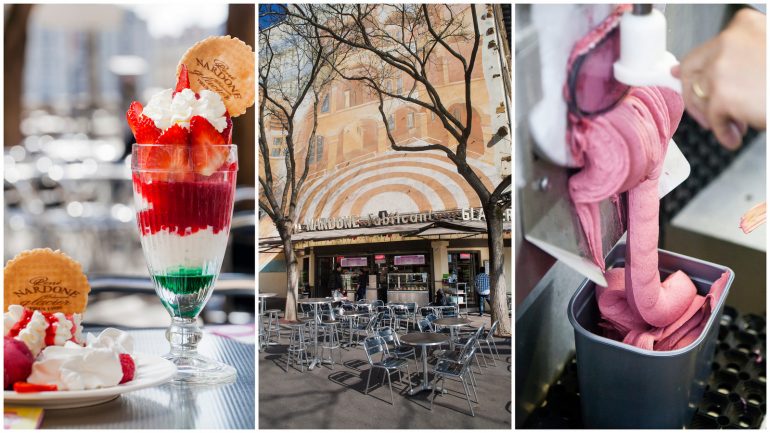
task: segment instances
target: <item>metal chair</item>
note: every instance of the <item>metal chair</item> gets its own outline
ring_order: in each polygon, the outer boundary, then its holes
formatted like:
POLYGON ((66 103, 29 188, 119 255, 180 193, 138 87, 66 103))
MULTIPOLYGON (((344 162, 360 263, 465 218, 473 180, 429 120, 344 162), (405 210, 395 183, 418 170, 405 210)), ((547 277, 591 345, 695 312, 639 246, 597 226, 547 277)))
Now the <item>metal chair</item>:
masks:
POLYGON ((279 344, 280 336, 281 329, 279 321, 279 316, 280 310, 276 309, 271 309, 265 311, 262 316, 267 318, 267 326, 265 330, 267 343, 268 345, 273 344, 279 344), (271 337, 275 336, 277 338, 275 340, 271 337))
MULTIPOLYGON (((458 338, 454 340, 454 344, 464 346, 463 350, 467 350, 467 345, 471 343, 479 350, 474 354, 474 358, 479 368, 479 373, 483 374, 479 360, 477 355, 481 352, 480 339, 482 334, 484 330, 484 325, 482 325, 471 335, 467 336, 458 338)), ((484 367, 488 367, 486 360, 482 352, 482 358, 486 362, 484 367)))
POLYGON ((402 322, 407 324, 404 327, 408 330, 408 321, 410 317, 409 309, 406 305, 400 304, 392 304, 390 307, 390 311, 392 326, 393 330, 397 330, 401 329, 402 322))
POLYGON ((434 332, 434 329, 430 320, 426 318, 422 318, 424 319, 420 319, 417 323, 417 326, 420 332, 434 332))
MULTIPOLYGON (((494 339, 494 334, 498 325, 499 320, 496 320, 492 325, 489 330, 484 335, 479 337, 479 342, 483 341, 487 346, 494 366, 496 367, 495 354, 499 360, 500 358, 499 352, 496 346, 496 343, 494 339), (494 346, 494 355, 492 350, 492 346, 494 346)), ((486 357, 482 352, 482 356, 486 357)))
POLYGON ((411 377, 408 365, 408 360, 389 355, 387 345, 383 339, 379 336, 373 336, 365 338, 364 345, 367 359, 371 367, 368 376, 365 390, 365 394, 368 394, 370 380, 373 369, 382 369, 387 377, 390 391, 391 403, 393 405, 393 397, 391 377, 392 372, 399 372, 399 381, 402 381, 401 369, 406 366, 406 373, 409 380, 409 390, 412 391, 411 377), (380 361, 375 361, 371 358, 378 354, 382 354, 380 361))
POLYGON ((305 318, 311 318, 314 313, 313 308, 311 305, 302 303, 300 305, 299 303, 298 316, 305 318))
POLYGON ((374 336, 377 325, 378 318, 376 314, 366 318, 366 322, 360 322, 356 323, 352 330, 356 338, 357 345, 360 341, 360 337, 362 333, 367 337, 374 336))
POLYGON ((307 351, 309 343, 309 337, 311 332, 308 326, 308 322, 299 322, 285 325, 291 329, 291 331, 287 353, 287 357, 286 372, 288 372, 291 361, 295 361, 295 363, 300 365, 301 372, 305 372, 305 364, 309 363, 309 356, 307 351))
MULTIPOLYGON (((471 358, 475 355, 476 348, 474 344, 470 348, 459 360, 455 361, 448 359, 440 359, 437 363, 434 369, 433 396, 432 395, 430 410, 432 411, 434 402, 437 394, 442 392, 445 386, 445 378, 459 379, 462 382, 467 400, 470 408, 471 415, 475 417, 470 397, 469 385, 466 381, 465 376, 471 374, 470 371, 471 358), (436 386, 441 379, 442 384, 441 391, 435 392, 438 388, 436 386)), ((471 381, 470 388, 472 388, 475 400, 472 403, 478 403, 478 398, 473 380, 471 375, 471 381)))
POLYGON ((417 366, 416 351, 414 347, 406 346, 401 344, 397 333, 390 328, 387 327, 379 329, 378 334, 385 342, 387 344, 392 344, 393 346, 392 352, 389 347, 389 353, 391 353, 398 358, 407 359, 411 356, 417 366))
POLYGON ((339 322, 335 321, 322 322, 321 331, 322 329, 322 338, 320 358, 325 361, 324 354, 328 349, 329 355, 329 359, 331 362, 331 368, 334 369, 334 363, 333 350, 337 350, 339 354, 340 363, 342 363, 342 355, 339 332, 338 331, 338 326, 339 322))

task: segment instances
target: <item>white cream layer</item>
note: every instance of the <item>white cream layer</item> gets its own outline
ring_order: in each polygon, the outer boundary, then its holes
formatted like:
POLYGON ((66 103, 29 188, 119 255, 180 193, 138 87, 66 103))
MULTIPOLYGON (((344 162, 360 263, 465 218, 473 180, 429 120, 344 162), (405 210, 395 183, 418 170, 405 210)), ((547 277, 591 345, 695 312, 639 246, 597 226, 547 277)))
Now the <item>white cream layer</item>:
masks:
POLYGON ((146 259, 152 273, 161 273, 172 272, 181 268, 202 268, 207 273, 215 273, 219 271, 228 240, 228 230, 222 230, 215 234, 213 229, 210 225, 207 229, 189 233, 183 236, 165 230, 150 234, 142 234, 141 240, 146 259))

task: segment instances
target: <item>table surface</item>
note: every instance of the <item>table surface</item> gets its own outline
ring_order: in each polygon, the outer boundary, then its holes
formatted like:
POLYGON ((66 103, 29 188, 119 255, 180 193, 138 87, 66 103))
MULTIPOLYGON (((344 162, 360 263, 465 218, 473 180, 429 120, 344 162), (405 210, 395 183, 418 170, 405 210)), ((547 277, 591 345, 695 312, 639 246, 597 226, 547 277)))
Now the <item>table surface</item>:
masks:
POLYGON ((367 312, 351 311, 346 311, 341 314, 341 315, 347 317, 354 317, 366 315, 368 314, 367 312))
POLYGON ((259 298, 266 297, 273 297, 277 295, 276 293, 258 293, 255 295, 259 298))
POLYGON ((412 332, 399 337, 400 342, 410 345, 419 345, 424 346, 441 344, 449 341, 449 336, 443 334, 419 332, 412 332))
MULTIPOLYGON (((81 408, 56 410, 45 410, 41 428, 86 429, 255 429, 255 370, 255 346, 205 332, 199 346, 199 352, 206 356, 220 360, 236 368, 238 375, 234 383, 224 385, 202 386, 183 386, 170 383, 127 393, 116 399, 100 405, 81 408)), ((134 338, 135 351, 162 356, 169 348, 164 329, 128 330, 134 338)), ((91 328, 84 331, 97 333, 100 329, 91 328)))
POLYGON ((297 301, 298 303, 305 304, 315 304, 330 303, 334 302, 332 298, 304 298, 306 299, 301 299, 297 301))
POLYGON ((442 318, 434 321, 435 324, 442 326, 458 326, 470 324, 471 322, 470 320, 463 318, 442 318))

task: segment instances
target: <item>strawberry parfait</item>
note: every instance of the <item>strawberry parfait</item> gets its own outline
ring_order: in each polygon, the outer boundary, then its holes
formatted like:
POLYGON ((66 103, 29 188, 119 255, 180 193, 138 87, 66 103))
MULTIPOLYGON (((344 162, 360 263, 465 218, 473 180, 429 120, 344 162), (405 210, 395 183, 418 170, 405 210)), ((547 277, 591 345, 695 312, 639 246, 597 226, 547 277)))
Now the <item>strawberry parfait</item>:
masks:
POLYGON ((219 361, 204 357, 196 351, 202 334, 196 321, 211 295, 219 273, 228 242, 238 166, 236 146, 232 144, 233 126, 231 118, 244 114, 254 103, 254 53, 248 45, 231 36, 213 36, 197 43, 186 52, 179 63, 176 88, 164 90, 152 96, 145 106, 136 101, 131 104, 127 113, 127 120, 136 140, 132 150, 132 175, 137 222, 142 248, 151 278, 162 303, 171 316, 171 324, 166 334, 171 351, 163 356, 178 367, 174 381, 186 383, 226 383, 236 379, 236 369, 219 361))
POLYGON ((232 212, 237 166, 236 147, 231 145, 232 121, 218 93, 203 89, 197 93, 191 90, 187 68, 182 64, 176 88, 165 90, 153 96, 145 108, 138 102, 133 102, 127 113, 127 119, 136 139, 132 157, 132 172, 139 232, 148 267, 163 304, 173 317, 197 317, 207 300, 221 265, 227 242, 232 212))

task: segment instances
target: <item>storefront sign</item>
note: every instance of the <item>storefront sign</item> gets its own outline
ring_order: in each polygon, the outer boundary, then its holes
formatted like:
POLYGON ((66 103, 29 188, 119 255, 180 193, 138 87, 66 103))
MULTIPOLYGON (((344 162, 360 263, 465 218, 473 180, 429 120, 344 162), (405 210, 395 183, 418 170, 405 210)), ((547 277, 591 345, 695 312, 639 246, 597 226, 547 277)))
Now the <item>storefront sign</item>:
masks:
MULTIPOLYGON (((295 232, 305 232, 347 229, 365 227, 372 227, 422 223, 437 221, 486 221, 485 215, 482 208, 464 208, 452 211, 435 212, 431 211, 418 213, 404 214, 397 213, 377 215, 371 214, 367 216, 356 217, 352 216, 329 218, 321 218, 295 225, 295 232)), ((504 221, 509 222, 512 218, 512 209, 508 208, 504 213, 504 221)))
POLYGON ((460 259, 463 260, 470 260, 471 256, 471 254, 469 253, 460 253, 460 259))
POLYGON ((394 256, 394 265, 425 265, 425 255, 407 255, 405 256, 394 256))
POLYGON ((386 263, 386 256, 383 254, 378 254, 374 256, 375 262, 377 264, 382 264, 386 263))
MULTIPOLYGON (((486 221, 485 213, 483 208, 463 208, 462 211, 462 221, 486 221)), ((509 208, 504 211, 503 217, 505 222, 510 222, 512 218, 512 210, 513 209, 509 208)))
POLYGON ((367 259, 366 257, 351 257, 347 258, 343 258, 340 264, 344 267, 364 267, 368 266, 367 259))

